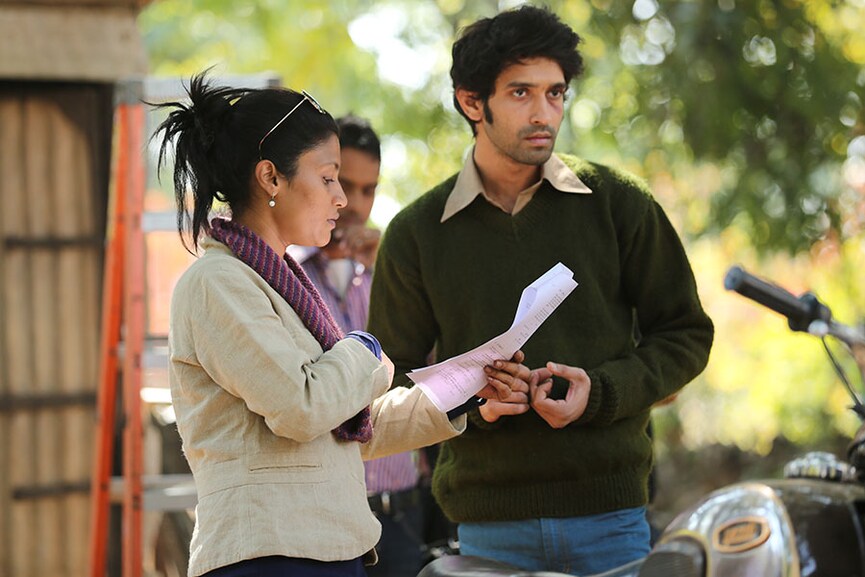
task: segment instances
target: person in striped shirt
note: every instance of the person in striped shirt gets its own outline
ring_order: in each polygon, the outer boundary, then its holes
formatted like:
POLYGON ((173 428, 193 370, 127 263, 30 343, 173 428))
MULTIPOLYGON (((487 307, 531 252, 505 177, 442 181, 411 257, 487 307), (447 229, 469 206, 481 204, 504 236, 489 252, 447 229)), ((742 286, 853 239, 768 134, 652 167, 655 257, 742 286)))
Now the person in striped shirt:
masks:
MULTIPOLYGON (((381 232, 366 225, 372 209, 379 178, 381 154, 379 138, 366 120, 352 114, 336 119, 340 130, 341 164, 338 178, 347 198, 347 205, 342 208, 330 243, 323 248, 306 250, 301 265, 320 293, 335 320, 345 332, 366 329, 372 272, 381 232)), ((423 497, 418 486, 421 476, 419 462, 420 452, 411 451, 365 462, 365 477, 371 508, 382 524, 382 535, 378 545, 379 563, 366 569, 370 577, 413 575, 420 571, 424 559, 423 546, 424 515, 423 497)))

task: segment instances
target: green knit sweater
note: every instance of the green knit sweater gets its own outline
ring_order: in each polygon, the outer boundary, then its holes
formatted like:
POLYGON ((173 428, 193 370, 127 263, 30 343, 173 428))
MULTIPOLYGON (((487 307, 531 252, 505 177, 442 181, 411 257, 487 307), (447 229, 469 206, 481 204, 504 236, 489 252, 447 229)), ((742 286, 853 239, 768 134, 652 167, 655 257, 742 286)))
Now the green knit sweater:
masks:
POLYGON ((533 369, 553 360, 586 369, 592 381, 588 406, 582 418, 562 429, 553 429, 533 411, 487 424, 474 409, 466 433, 444 444, 434 473, 433 492, 447 515, 457 523, 587 515, 643 505, 647 502, 647 479, 652 463, 652 443, 646 432, 651 405, 679 390, 706 366, 714 328, 700 305, 694 277, 677 233, 643 184, 630 175, 570 156, 558 155, 594 191, 590 194, 561 193, 545 180, 531 201, 517 215, 508 215, 479 196, 469 206, 441 224, 442 209, 457 177, 451 177, 402 210, 391 222, 382 241, 374 274, 368 327, 397 366, 397 383, 407 383, 404 373, 427 364, 432 349, 440 360, 465 352, 508 329, 513 319, 522 289, 560 261, 572 270, 579 285, 525 344, 526 365, 533 369))

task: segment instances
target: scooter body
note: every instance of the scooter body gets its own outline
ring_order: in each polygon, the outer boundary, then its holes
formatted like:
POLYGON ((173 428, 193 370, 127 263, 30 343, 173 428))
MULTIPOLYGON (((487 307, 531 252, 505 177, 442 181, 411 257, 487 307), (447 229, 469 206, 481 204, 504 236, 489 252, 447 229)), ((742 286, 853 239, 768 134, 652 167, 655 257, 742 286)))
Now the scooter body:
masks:
MULTIPOLYGON (((641 560, 593 577, 865 577, 865 486, 859 483, 819 478, 793 478, 739 483, 714 491, 680 514, 669 524, 648 556, 641 560)), ((453 556, 438 559, 426 567, 419 577, 550 577, 564 575, 546 572, 526 572, 511 566, 482 558, 453 556)))
POLYGON ((861 484, 810 478, 799 478, 738 483, 715 491, 675 518, 665 530, 637 574, 641 577, 821 577, 865 576, 865 539, 863 535, 863 514, 865 507, 865 488, 861 484))

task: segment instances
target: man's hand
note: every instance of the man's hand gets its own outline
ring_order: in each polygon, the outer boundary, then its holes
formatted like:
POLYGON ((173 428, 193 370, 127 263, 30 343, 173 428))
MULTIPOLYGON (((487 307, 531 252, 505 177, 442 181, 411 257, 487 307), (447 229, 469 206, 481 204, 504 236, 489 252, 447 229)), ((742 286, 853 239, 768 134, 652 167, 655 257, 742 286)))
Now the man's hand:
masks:
POLYGON ((488 366, 484 368, 487 378, 487 386, 477 394, 489 400, 478 409, 484 421, 493 422, 503 415, 515 415, 527 412, 529 408, 529 386, 528 381, 532 372, 521 363, 525 357, 522 351, 517 351, 510 361, 496 361, 493 366, 488 366))
POLYGON ((546 366, 532 371, 529 381, 531 406, 552 428, 563 428, 583 415, 587 405, 591 386, 591 380, 583 369, 553 362, 548 362, 546 366), (555 375, 569 380, 569 387, 564 400, 552 400, 549 396, 553 383, 551 378, 555 375))
POLYGON ((368 268, 373 267, 381 237, 381 231, 361 225, 350 225, 335 229, 333 236, 333 246, 330 250, 331 258, 351 258, 368 268))

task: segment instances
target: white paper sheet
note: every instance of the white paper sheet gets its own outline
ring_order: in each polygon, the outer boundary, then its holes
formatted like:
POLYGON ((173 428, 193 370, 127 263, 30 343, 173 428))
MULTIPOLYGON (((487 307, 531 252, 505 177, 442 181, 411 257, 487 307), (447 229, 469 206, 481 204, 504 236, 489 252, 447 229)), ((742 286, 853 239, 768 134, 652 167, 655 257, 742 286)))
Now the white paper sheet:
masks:
POLYGON ((527 342, 530 337, 577 285, 573 278, 573 272, 560 262, 523 290, 512 325, 507 331, 474 349, 431 366, 411 371, 408 375, 443 413, 461 405, 478 392, 486 385, 486 375, 482 368, 498 359, 508 359, 527 342))

